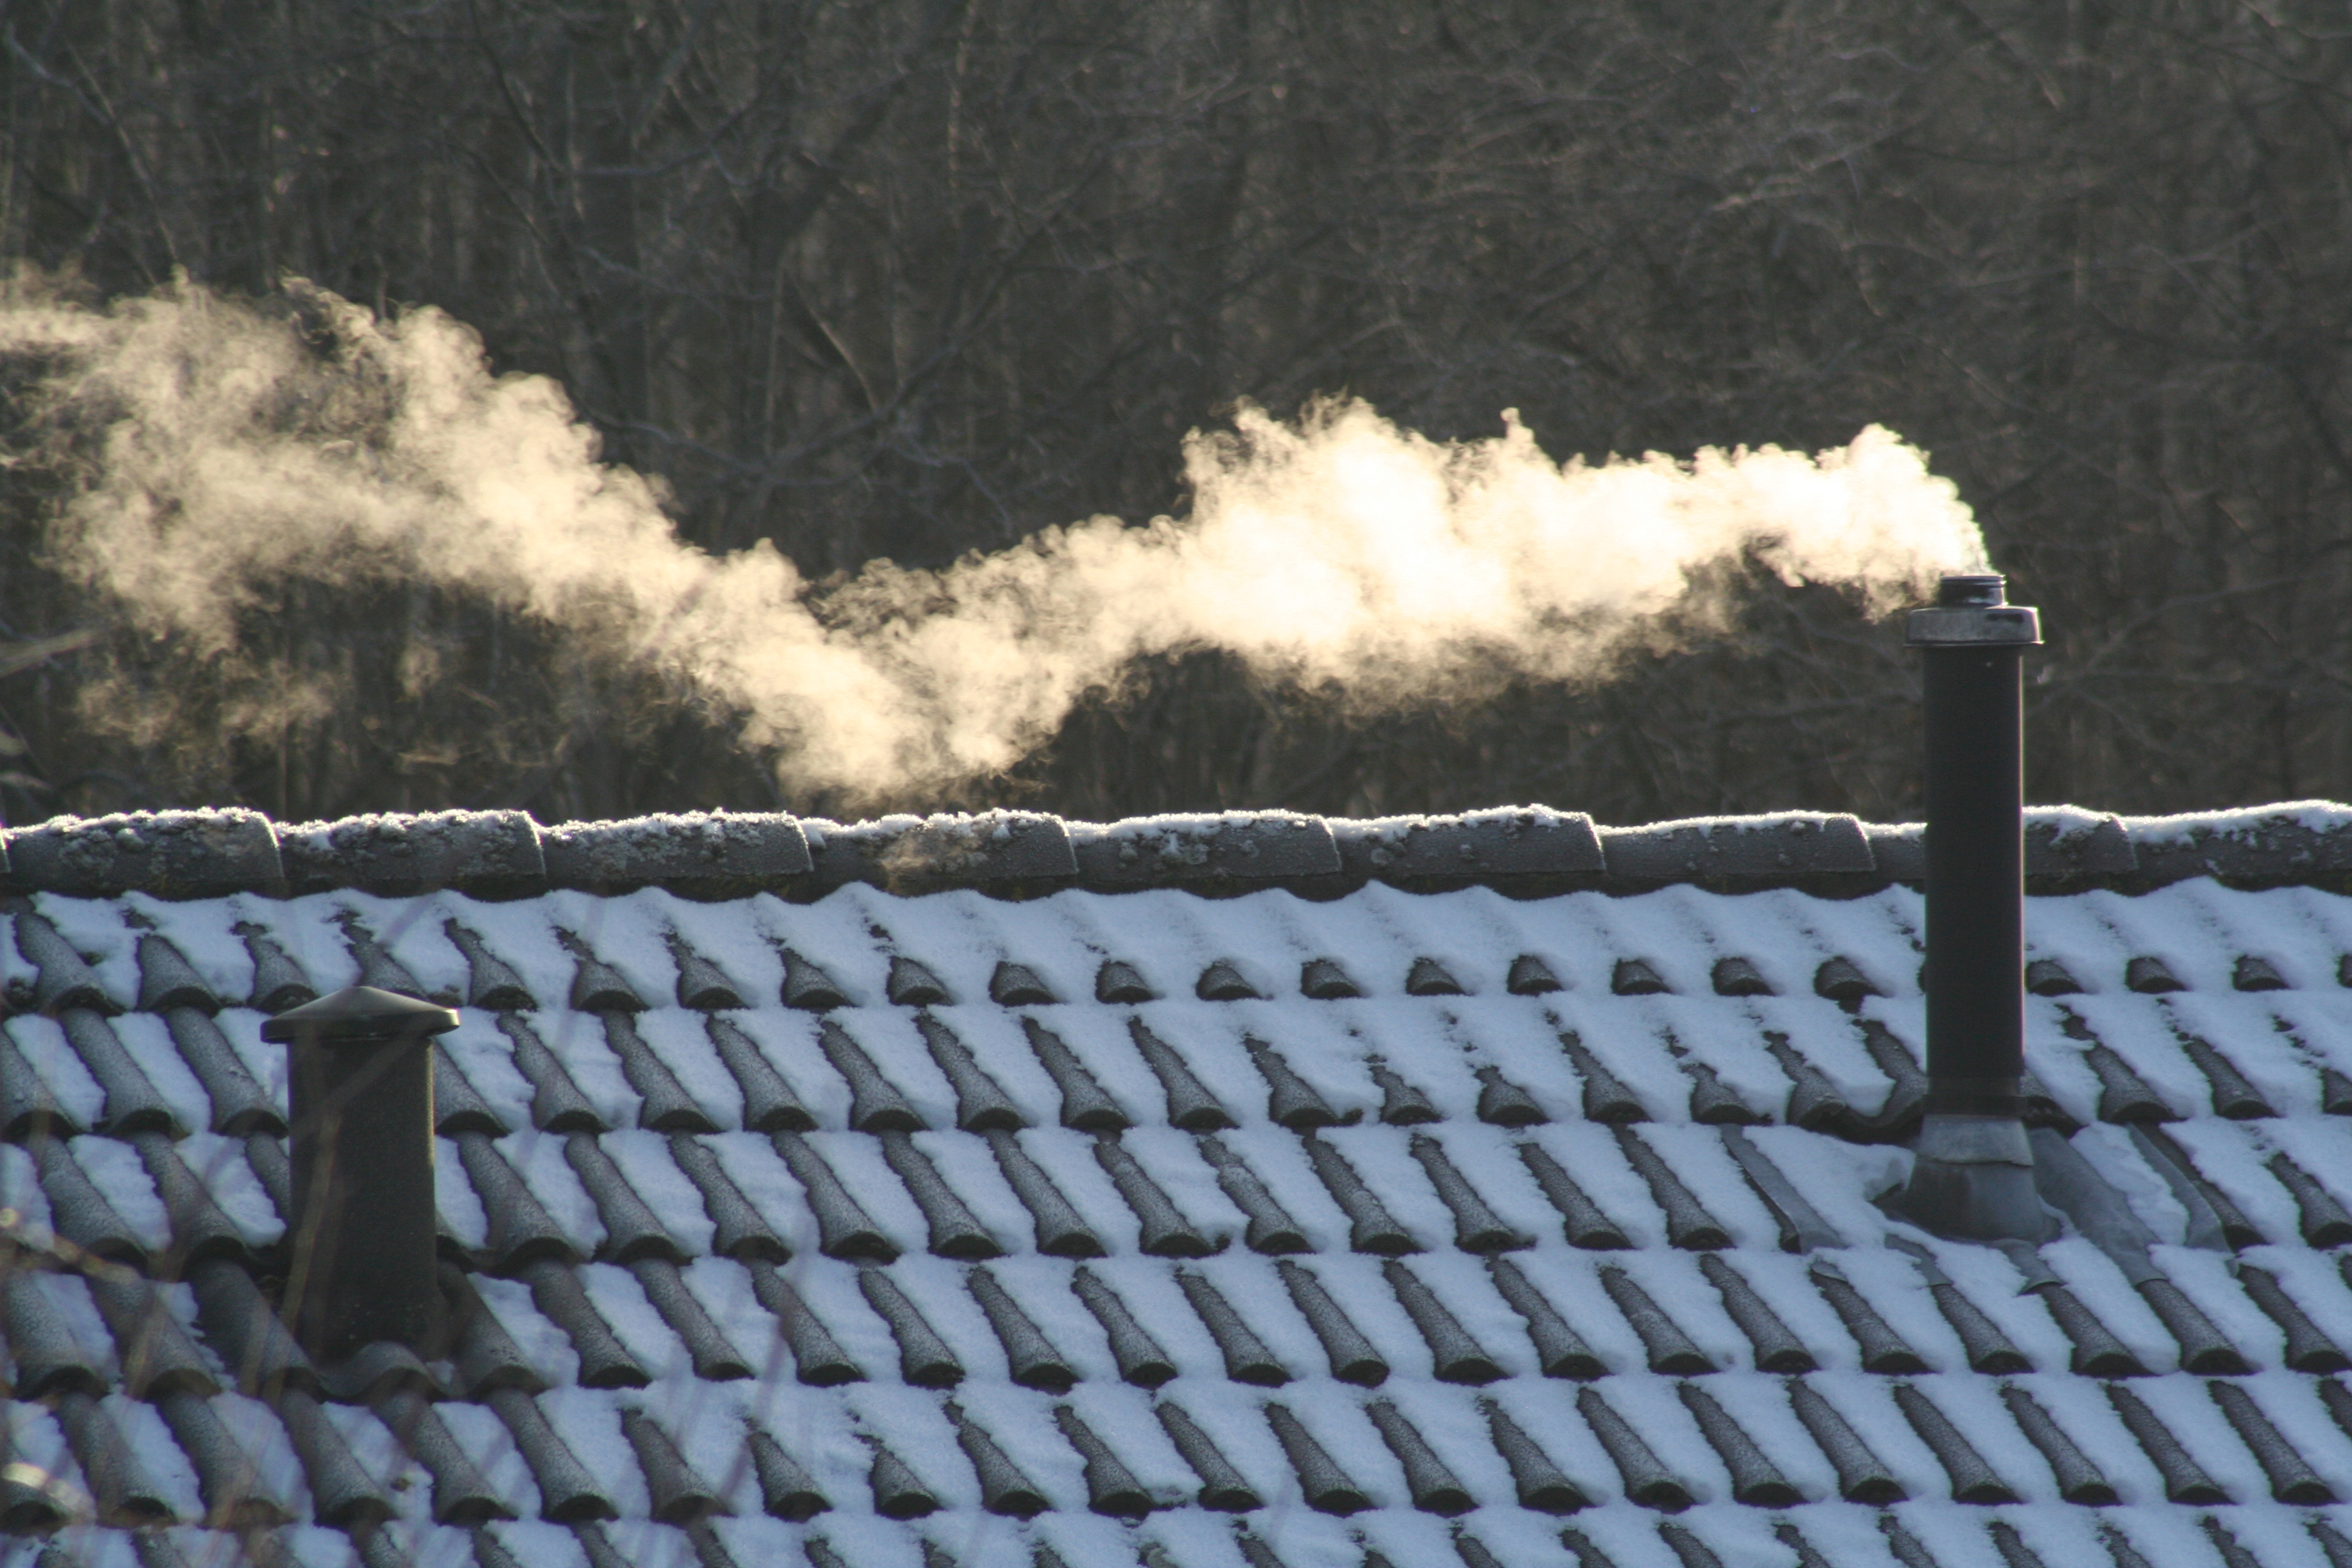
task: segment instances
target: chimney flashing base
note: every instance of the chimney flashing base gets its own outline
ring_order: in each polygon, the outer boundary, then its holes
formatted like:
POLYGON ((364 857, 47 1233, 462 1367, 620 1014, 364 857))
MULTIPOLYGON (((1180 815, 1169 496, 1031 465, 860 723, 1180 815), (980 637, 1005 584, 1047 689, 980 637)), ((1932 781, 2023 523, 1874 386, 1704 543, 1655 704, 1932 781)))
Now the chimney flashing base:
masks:
POLYGON ((1948 1164, 2007 1164, 2030 1168, 2033 1163, 2030 1142, 2021 1117, 1932 1111, 1925 1115, 1915 1150, 1919 1159, 1948 1164))
POLYGON ((2057 1217, 2043 1205, 2036 1184, 2031 1144, 2021 1120, 2015 1118, 1934 1111, 1923 1120, 1912 1176, 1889 1206, 1895 1215, 1946 1239, 1994 1243, 2020 1241, 2035 1245, 2054 1237, 2061 1228, 2057 1217))

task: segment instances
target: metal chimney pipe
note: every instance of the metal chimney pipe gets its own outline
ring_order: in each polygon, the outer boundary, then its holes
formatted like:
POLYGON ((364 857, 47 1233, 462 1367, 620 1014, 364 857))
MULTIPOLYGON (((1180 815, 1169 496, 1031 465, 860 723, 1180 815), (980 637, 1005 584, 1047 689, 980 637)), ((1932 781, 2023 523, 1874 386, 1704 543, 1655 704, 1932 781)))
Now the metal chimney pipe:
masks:
POLYGON ((289 1046, 291 1119, 289 1158, 294 1214, 289 1216, 291 1258, 283 1309, 306 1352, 324 1364, 341 1361, 373 1342, 394 1341, 428 1356, 436 1353, 443 1307, 436 1277, 432 1037, 457 1026, 454 1010, 371 987, 356 985, 274 1016, 262 1025, 263 1038, 289 1046))
POLYGON ((2041 1241, 2053 1226, 2035 1192, 2031 1152, 2021 1117, 2023 1063, 2023 897, 2021 655, 2041 642, 2037 610, 2007 604, 2003 577, 1987 574, 1945 576, 1934 607, 1912 612, 1906 641, 1923 653, 1926 764, 1927 1095, 1913 1176, 1897 1205, 1901 1214, 1932 1232, 1962 1239, 2041 1241))

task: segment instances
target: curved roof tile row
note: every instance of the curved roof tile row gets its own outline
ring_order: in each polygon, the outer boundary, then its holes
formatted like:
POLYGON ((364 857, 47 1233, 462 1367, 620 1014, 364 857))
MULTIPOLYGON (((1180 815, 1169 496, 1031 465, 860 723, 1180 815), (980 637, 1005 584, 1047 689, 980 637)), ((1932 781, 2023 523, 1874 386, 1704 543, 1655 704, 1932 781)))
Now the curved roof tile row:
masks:
MULTIPOLYGON (((809 900, 855 881, 914 892, 962 885, 1008 892, 1072 885, 1108 892, 1171 885, 1213 890, 1277 885, 1328 898, 1371 880, 1420 889, 1486 884, 1530 897, 1577 887, 1622 892, 1675 883, 1744 889, 1793 885, 1834 895, 1921 879, 1926 872, 1919 825, 1868 825, 1849 815, 1797 812, 1610 828, 1580 814, 1518 806, 1451 816, 1349 821, 1274 811, 1171 816, 1090 824, 1028 812, 884 819, 849 826, 780 814, 694 814, 546 826, 520 811, 387 814, 287 826, 244 809, 142 812, 0 829, 0 888, 101 896, 135 889, 173 898, 249 891, 295 895, 345 887, 397 895, 454 888, 484 898, 530 897, 554 888, 611 892, 657 885, 691 897, 724 899, 766 890, 809 900)), ((2126 818, 2063 806, 2027 812, 2027 879, 2035 890, 2144 889, 2205 876, 2245 886, 2343 885, 2352 878, 2352 810, 2327 802, 2303 802, 2195 816, 2126 818)))
MULTIPOLYGON (((499 901, 462 893, 21 896, 0 911, 0 1218, 10 1391, 0 1529, 61 1562, 828 1564, 1516 1564, 1896 1563, 2339 1563, 2352 1522, 2351 1238, 2352 998, 2341 984, 2352 906, 2322 888, 2232 889, 2207 879, 2035 900, 2032 1120, 2063 1239, 2011 1254, 1930 1241, 1879 1213, 1919 1100, 1918 897, 1900 885, 1833 900, 1787 888, 1735 898, 1679 882, 1645 893, 1295 892, 910 896, 849 882, 817 901, 557 890, 499 901), (310 1364, 275 1316, 288 1200, 282 1057, 258 1037, 263 1014, 358 981, 465 1008, 436 1059, 442 1285, 457 1333, 439 1361, 383 1345, 337 1367, 310 1364)), ((1178 836, 1136 854, 1240 853, 1178 836)))

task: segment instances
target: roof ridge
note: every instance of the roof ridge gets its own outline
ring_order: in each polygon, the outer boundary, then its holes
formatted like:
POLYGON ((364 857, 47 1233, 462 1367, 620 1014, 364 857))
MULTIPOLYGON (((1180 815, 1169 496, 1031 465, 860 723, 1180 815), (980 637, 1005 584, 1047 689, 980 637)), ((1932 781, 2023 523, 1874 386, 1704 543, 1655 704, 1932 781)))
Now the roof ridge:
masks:
MULTIPOLYGON (((1029 811, 890 816, 850 825, 781 813, 694 812, 546 826, 518 810, 365 814, 326 822, 280 823, 247 807, 131 812, 0 829, 0 890, 102 897, 135 891, 177 900, 246 891, 283 897, 342 887, 396 896, 447 888, 494 900, 563 888, 610 893, 651 884, 704 900, 766 891, 806 900, 854 881, 914 893, 960 887, 1017 897, 1070 885, 1106 892, 1172 886, 1212 896, 1277 885, 1317 899, 1339 896, 1373 880, 1418 891, 1481 885, 1520 897, 1583 889, 1625 894, 1678 883, 1736 892, 1786 886, 1831 896, 1853 896, 1925 877, 1921 824, 1866 824, 1850 814, 1793 811, 1604 826, 1586 814, 1529 805, 1441 815, 1339 819, 1279 810, 1168 814, 1097 824, 1029 811)), ((2044 895, 2102 888, 2137 893, 2199 876, 2245 888, 2305 884, 2352 891, 2352 805, 2302 800, 2179 816, 2123 816, 2070 805, 2027 809, 2028 891, 2044 895)))

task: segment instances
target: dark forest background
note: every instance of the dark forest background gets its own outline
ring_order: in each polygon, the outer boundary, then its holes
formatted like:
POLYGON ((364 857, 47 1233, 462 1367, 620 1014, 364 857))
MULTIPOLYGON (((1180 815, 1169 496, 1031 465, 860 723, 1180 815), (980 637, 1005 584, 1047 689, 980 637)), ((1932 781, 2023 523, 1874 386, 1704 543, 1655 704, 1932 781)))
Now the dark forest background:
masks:
MULTIPOLYGON (((1315 393, 1352 393, 1433 437, 1489 436, 1516 406, 1554 456, 1767 443, 1817 449, 1880 421, 1924 447, 1977 510, 2018 598, 2043 605, 2052 646, 2031 665, 2031 795, 2134 812, 2352 793, 2352 23, 2336 0, 12 0, 0 6, 0 255, 77 272, 92 298, 151 289, 174 274, 257 295, 295 274, 386 311, 434 303, 481 331, 499 366, 560 377, 617 459, 667 477, 683 535, 719 552, 767 537, 815 576, 883 555, 931 565, 1087 514, 1180 510, 1179 439, 1245 396, 1284 412, 1315 393)), ((92 694, 145 687, 205 700, 205 670, 130 637, 39 564, 40 475, 10 472, 0 497, 0 813, 18 823, 62 811, 237 801, 293 819, 383 808, 524 805, 545 820, 694 806, 838 808, 780 791, 719 713, 440 594, 284 595, 271 636, 291 668, 335 677, 342 701, 261 742, 190 750, 104 722, 92 694)), ((1360 814, 1540 800, 1615 821, 1797 806, 1916 815, 1916 677, 1896 634, 1828 595, 1764 586, 1731 641, 1643 661, 1606 689, 1514 690, 1490 707, 1356 723, 1314 694, 1265 689, 1216 656, 1171 659, 1124 702, 1089 707, 1014 774, 903 806, 1031 805, 1092 816, 1246 805, 1360 814)))

